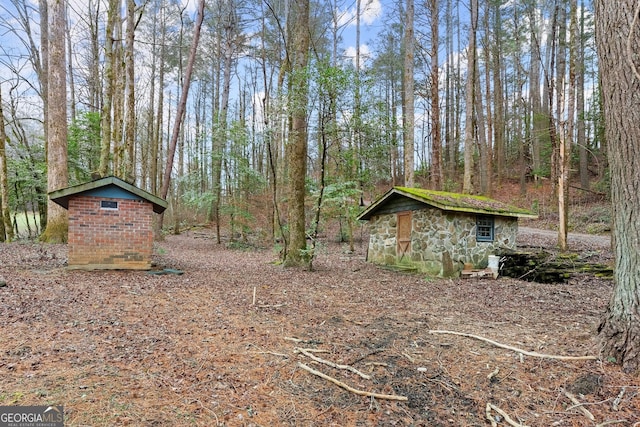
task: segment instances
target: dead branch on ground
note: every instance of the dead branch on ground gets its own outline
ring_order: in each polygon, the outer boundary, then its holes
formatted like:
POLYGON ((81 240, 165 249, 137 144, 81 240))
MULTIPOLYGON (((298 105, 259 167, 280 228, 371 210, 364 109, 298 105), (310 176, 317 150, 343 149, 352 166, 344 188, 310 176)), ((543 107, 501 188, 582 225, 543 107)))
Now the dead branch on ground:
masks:
POLYGON ((319 371, 315 370, 304 364, 298 361, 298 367, 302 368, 308 372, 327 380, 352 393, 363 396, 367 396, 380 399, 403 401, 408 401, 407 396, 381 394, 373 392, 364 391, 356 389, 342 382, 319 371))
POLYGON ((487 338, 476 335, 446 330, 430 330, 429 333, 434 334, 445 334, 456 335, 476 339, 493 345, 497 347, 517 352, 523 355, 534 357, 558 360, 598 360, 598 356, 572 356, 552 355, 528 351, 504 344, 495 341, 487 338))
POLYGON ((299 348, 295 348, 295 351, 301 353, 306 356, 317 362, 324 364, 337 369, 347 370, 356 374, 365 379, 371 379, 371 376, 368 375, 361 372, 352 366, 348 365, 337 364, 328 360, 324 359, 314 355, 307 349, 299 348))
POLYGON ((573 394, 568 391, 564 391, 565 396, 575 405, 570 408, 566 409, 576 408, 591 421, 595 421, 595 418, 592 413, 583 406, 583 403, 578 400, 573 394))
POLYGON ((486 406, 486 415, 487 419, 492 423, 492 427, 497 427, 497 423, 491 414, 491 410, 493 410, 502 416, 507 423, 514 427, 529 427, 519 423, 510 418, 508 414, 495 405, 488 402, 486 406))

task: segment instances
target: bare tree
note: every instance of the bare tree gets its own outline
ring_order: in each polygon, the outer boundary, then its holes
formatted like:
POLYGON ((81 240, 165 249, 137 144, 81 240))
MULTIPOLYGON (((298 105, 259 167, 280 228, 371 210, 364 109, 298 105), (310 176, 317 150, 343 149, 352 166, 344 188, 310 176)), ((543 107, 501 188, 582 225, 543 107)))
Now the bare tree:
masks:
POLYGON ((414 4, 413 0, 406 0, 405 21, 404 30, 403 85, 403 100, 402 104, 403 116, 403 136, 404 158, 404 185, 410 187, 414 187, 414 149, 415 127, 415 111, 414 102, 415 98, 414 89, 414 4))
MULTIPOLYGON (((205 0, 200 0, 198 5, 197 16, 194 26, 194 34, 188 60, 180 99, 171 138, 168 149, 161 190, 161 198, 166 199, 169 191, 176 148, 186 107, 192 74, 197 51, 204 14, 205 0)), ((162 220, 163 216, 161 214, 159 224, 162 229, 162 220)))

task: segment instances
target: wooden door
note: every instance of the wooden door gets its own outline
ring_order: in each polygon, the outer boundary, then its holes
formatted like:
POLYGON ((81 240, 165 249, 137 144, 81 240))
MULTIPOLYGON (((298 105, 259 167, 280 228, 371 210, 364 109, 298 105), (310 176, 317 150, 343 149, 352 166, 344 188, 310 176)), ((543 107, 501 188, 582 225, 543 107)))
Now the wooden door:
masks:
POLYGON ((397 216, 397 256, 399 261, 401 261, 405 255, 410 255, 411 251, 411 240, 412 222, 412 218, 411 211, 396 214, 397 216))

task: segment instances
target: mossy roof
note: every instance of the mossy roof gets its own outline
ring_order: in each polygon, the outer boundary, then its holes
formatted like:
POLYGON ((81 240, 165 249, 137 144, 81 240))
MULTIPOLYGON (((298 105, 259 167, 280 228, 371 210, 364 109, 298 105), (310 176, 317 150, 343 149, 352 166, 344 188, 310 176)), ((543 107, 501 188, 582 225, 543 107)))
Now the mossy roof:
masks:
POLYGON ((165 200, 137 187, 114 176, 109 176, 103 178, 53 191, 49 193, 49 197, 53 201, 68 210, 69 200, 72 197, 97 190, 107 188, 116 188, 131 194, 152 204, 154 212, 161 213, 165 210, 168 204, 165 200))
POLYGON ((384 207, 387 203, 400 197, 405 197, 445 211, 460 212, 478 214, 500 216, 523 218, 537 218, 536 214, 528 210, 516 207, 487 197, 481 196, 449 192, 429 190, 419 188, 401 187, 393 187, 364 210, 358 217, 359 220, 368 220, 384 207))

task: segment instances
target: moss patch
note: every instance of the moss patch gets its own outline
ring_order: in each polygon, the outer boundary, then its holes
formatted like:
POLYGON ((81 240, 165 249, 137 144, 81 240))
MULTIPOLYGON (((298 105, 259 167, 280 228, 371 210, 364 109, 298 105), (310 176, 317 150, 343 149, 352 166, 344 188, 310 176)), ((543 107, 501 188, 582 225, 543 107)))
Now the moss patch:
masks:
POLYGON ((534 213, 528 210, 512 206, 484 196, 470 195, 450 192, 429 190, 419 188, 401 187, 394 187, 395 190, 418 198, 426 203, 430 204, 445 210, 451 210, 483 214, 491 213, 512 216, 516 216, 535 217, 534 213))

